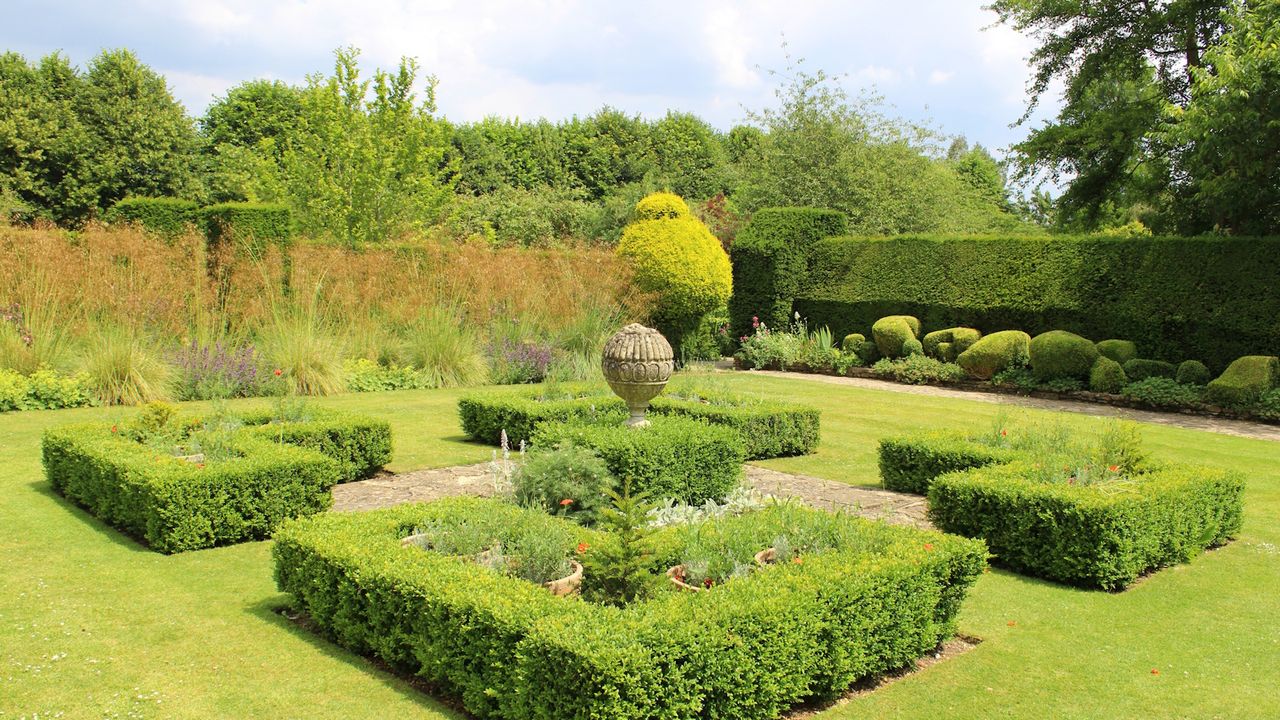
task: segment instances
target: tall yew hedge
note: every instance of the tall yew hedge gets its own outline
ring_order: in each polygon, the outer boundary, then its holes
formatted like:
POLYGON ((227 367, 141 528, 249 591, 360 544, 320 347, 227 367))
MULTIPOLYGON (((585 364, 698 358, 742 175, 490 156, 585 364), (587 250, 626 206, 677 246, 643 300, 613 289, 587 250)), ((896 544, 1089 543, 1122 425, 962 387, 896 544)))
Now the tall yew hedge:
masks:
MULTIPOLYGON (((1280 237, 1115 238, 1095 237, 921 237, 861 238, 848 236, 792 242, 792 250, 773 252, 773 258, 804 246, 808 264, 781 263, 735 247, 735 309, 747 316, 795 309, 814 326, 828 325, 837 338, 851 332, 866 332, 879 317, 901 313, 918 317, 926 330, 968 325, 988 332, 1014 328, 1035 334, 1058 328, 1096 340, 1119 338, 1136 341, 1141 357, 1171 361, 1198 359, 1217 372, 1240 355, 1278 353, 1280 346, 1280 237), (783 291, 768 304, 760 290, 783 291)), ((753 243, 779 245, 798 235, 774 230, 778 223, 769 216, 759 228, 755 221, 739 236, 766 235, 753 243)))

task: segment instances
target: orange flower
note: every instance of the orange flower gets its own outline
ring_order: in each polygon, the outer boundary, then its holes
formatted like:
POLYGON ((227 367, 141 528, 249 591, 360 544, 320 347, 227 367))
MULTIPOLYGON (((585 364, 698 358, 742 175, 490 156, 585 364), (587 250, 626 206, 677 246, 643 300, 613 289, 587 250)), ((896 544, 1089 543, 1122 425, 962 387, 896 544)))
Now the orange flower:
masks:
POLYGON ((205 468, 205 464, 203 463, 199 463, 196 465, 198 469, 203 469, 205 468))
POLYGON ((282 375, 282 369, 278 368, 273 371, 274 376, 278 377, 282 375))
POLYGON ((792 559, 793 564, 803 564, 803 558, 797 556, 792 559))
POLYGON ((573 499, 565 498, 559 502, 560 506, 565 507, 573 503, 573 499))
POLYGON ((1154 668, 1150 671, 1152 675, 1159 675, 1160 673, 1159 669, 1154 668))
POLYGON ((1120 466, 1116 465, 1112 465, 1110 466, 1109 466, 1108 470, 1113 473, 1118 472, 1120 466))
POLYGON ((586 552, 589 546, 586 542, 580 542, 577 546, 577 553, 582 554, 586 552))
POLYGON ((113 424, 111 427, 111 431, 113 434, 118 432, 118 426, 113 424))
POLYGON ((1016 621, 1012 621, 1012 620, 1007 622, 1008 627, 1016 627, 1016 621))
POLYGON ((1002 429, 1000 433, 1002 437, 1007 436, 1007 430, 1002 429))
POLYGON ((926 551, 932 551, 934 547, 932 543, 924 543, 924 546, 923 546, 926 551))

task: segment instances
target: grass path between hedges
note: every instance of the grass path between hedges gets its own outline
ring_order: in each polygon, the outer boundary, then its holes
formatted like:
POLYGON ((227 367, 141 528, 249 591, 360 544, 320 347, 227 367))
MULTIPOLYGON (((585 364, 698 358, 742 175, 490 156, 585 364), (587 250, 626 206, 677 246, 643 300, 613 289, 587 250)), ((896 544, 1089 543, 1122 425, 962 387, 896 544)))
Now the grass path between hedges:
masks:
MULTIPOLYGON (((273 587, 268 541, 169 556, 152 553, 52 494, 39 466, 39 438, 43 428, 63 422, 125 418, 131 411, 107 408, 0 415, 0 718, 168 717, 447 718, 457 714, 370 663, 300 629, 273 612, 288 599, 273 587)), ((995 570, 980 579, 961 616, 961 631, 984 639, 976 649, 824 713, 822 717, 1280 718, 1280 444, 1152 425, 1144 427, 1152 452, 1165 460, 1199 462, 1237 469, 1249 476, 1242 538, 1191 563, 1155 574, 1122 594, 1080 591, 995 570)), ((823 409, 823 442, 817 455, 762 462, 768 467, 863 485, 876 485, 875 445, 883 435, 920 428, 990 426, 1002 408, 986 403, 834 386, 783 378, 722 374, 707 380, 723 387, 815 404, 823 409)), ((462 441, 453 404, 462 391, 405 391, 331 398, 321 402, 386 417, 396 433, 395 471, 487 460, 490 449, 462 441)), ((1055 415, 1073 426, 1095 421, 1075 414, 1055 415)))

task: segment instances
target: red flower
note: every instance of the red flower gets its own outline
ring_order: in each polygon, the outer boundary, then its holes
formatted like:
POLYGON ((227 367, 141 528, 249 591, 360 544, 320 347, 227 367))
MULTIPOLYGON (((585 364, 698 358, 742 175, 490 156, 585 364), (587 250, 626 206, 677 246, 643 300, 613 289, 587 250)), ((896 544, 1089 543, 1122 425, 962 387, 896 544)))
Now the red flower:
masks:
POLYGON ((924 546, 923 546, 926 551, 932 551, 934 547, 932 543, 924 543, 924 546))
POLYGON ((113 424, 111 427, 111 432, 114 433, 118 433, 118 426, 113 424))
POLYGON ((1110 466, 1109 466, 1108 470, 1113 473, 1118 472, 1120 466, 1116 465, 1112 465, 1110 466))
POLYGON ((1000 433, 1002 437, 1007 436, 1007 430, 1002 429, 1000 432, 1000 433))
POLYGON ((580 542, 577 546, 577 553, 582 554, 586 552, 589 546, 586 542, 580 542))
POLYGON ((559 502, 560 506, 565 507, 573 503, 573 499, 565 498, 559 502))
POLYGON ((1152 675, 1159 675, 1160 673, 1159 669, 1154 668, 1150 671, 1152 675))
POLYGON ((712 579, 708 577, 704 579, 703 583, 704 587, 709 588, 711 587, 713 583, 712 579))
POLYGON ((274 375, 278 377, 282 375, 282 369, 278 368, 273 371, 274 375))

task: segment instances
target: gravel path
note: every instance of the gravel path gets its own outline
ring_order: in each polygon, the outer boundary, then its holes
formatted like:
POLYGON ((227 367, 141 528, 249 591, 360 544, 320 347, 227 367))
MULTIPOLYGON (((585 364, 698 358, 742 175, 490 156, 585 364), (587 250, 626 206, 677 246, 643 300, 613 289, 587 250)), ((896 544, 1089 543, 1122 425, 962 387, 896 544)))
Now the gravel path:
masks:
MULTIPOLYGON (((925 515, 925 499, 920 496, 875 489, 853 487, 842 483, 746 465, 745 474, 748 482, 762 492, 781 497, 797 497, 810 506, 828 510, 841 510, 894 524, 929 527, 925 515)), ((361 481, 338 485, 333 489, 335 511, 363 511, 412 502, 422 502, 456 495, 490 496, 494 491, 493 475, 487 463, 415 471, 401 474, 388 474, 361 481)))
POLYGON ((1117 407, 1089 402, 1028 397, 1001 393, 976 392, 926 385, 917 386, 882 380, 803 373, 753 370, 747 372, 756 374, 907 394, 961 399, 989 403, 1083 414, 1099 417, 1115 417, 1144 422, 1264 440, 1280 441, 1280 426, 1254 422, 1209 416, 1162 412, 1117 407))

